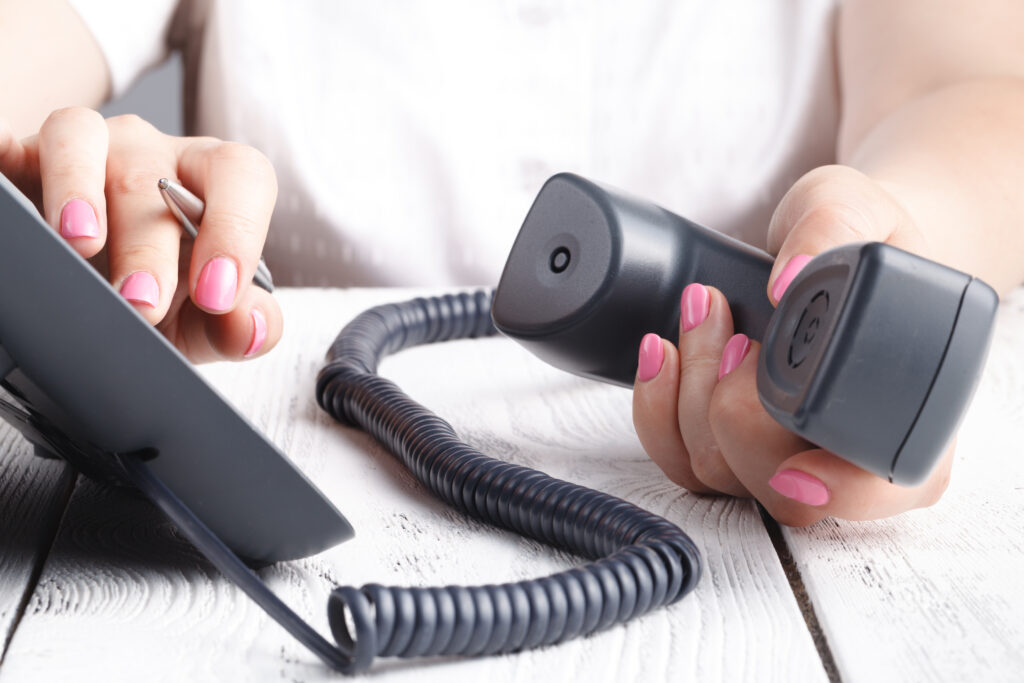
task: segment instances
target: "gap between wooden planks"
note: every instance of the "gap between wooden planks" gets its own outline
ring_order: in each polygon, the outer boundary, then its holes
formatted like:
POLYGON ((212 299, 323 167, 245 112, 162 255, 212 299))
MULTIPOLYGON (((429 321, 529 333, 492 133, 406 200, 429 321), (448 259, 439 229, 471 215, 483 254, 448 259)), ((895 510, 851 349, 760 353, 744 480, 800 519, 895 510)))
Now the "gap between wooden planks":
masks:
POLYGON ((75 475, 71 467, 60 461, 38 458, 32 455, 32 446, 14 429, 0 421, 0 625, 3 649, 0 653, 0 666, 37 582, 44 563, 56 536, 61 518, 74 487, 75 475))
MULTIPOLYGON (((499 451, 504 449, 509 457, 525 464, 543 464, 546 469, 562 467, 568 467, 568 471, 560 475, 577 480, 585 480, 593 469, 592 464, 588 459, 604 455, 599 450, 585 451, 582 458, 575 451, 580 451, 579 446, 560 441, 560 435, 570 437, 578 441, 594 443, 595 436, 608 436, 608 428, 605 416, 607 411, 611 410, 617 413, 621 406, 621 401, 601 392, 599 398, 586 400, 597 401, 597 407, 590 405, 584 410, 568 411, 569 417, 565 418, 566 412, 564 406, 590 391, 581 391, 576 383, 563 384, 559 381, 551 380, 553 383, 540 400, 539 406, 532 409, 528 406, 517 407, 513 403, 506 416, 486 414, 478 408, 458 404, 457 397, 450 396, 441 398, 455 401, 451 410, 463 413, 459 416, 466 424, 456 423, 456 427, 471 440, 477 439, 477 445, 486 451, 488 446, 493 446, 499 451), (531 463, 534 450, 541 447, 552 449, 559 453, 559 461, 549 463, 545 461, 531 463), (481 424, 491 424, 490 420, 495 418, 499 421, 508 420, 505 433, 499 430, 495 433, 473 426, 481 424), (538 431, 534 431, 534 425, 529 423, 543 423, 543 428, 538 431), (524 413, 517 418, 516 414, 517 409, 524 413)), ((272 438, 289 453, 313 453, 313 456, 300 463, 307 471, 319 469, 322 475, 331 467, 316 456, 317 451, 322 454, 326 445, 325 440, 316 434, 317 430, 326 430, 328 434, 336 435, 339 429, 333 428, 323 415, 318 413, 315 408, 310 409, 311 397, 304 396, 302 392, 311 391, 310 382, 301 382, 303 390, 295 393, 286 392, 276 401, 258 401, 258 392, 242 378, 242 374, 249 375, 254 374, 247 371, 243 373, 232 366, 210 369, 210 378, 235 400, 236 404, 240 405, 246 414, 269 433, 272 438), (289 420, 296 421, 300 428, 288 428, 285 424, 289 420)), ((736 558, 725 558, 723 554, 729 552, 729 543, 742 543, 742 538, 728 539, 728 532, 723 539, 723 530, 715 527, 725 526, 727 531, 731 525, 734 531, 740 528, 739 535, 748 534, 758 535, 752 531, 751 510, 743 510, 741 505, 730 502, 719 501, 705 507, 686 503, 691 507, 683 520, 676 520, 690 532, 695 521, 702 528, 698 543, 707 556, 709 564, 709 575, 705 578, 714 581, 717 573, 718 580, 736 580, 738 575, 730 577, 729 570, 736 571, 736 564, 728 561, 736 558), (708 525, 706 516, 710 514, 715 523, 708 525)), ((429 580, 435 578, 440 581, 451 580, 451 564, 445 554, 438 552, 438 544, 452 541, 459 542, 465 540, 463 536, 440 538, 423 529, 416 515, 395 511, 404 506, 397 506, 393 509, 383 511, 385 519, 390 519, 390 525, 403 534, 411 534, 422 552, 406 552, 395 555, 391 548, 377 548, 381 559, 393 559, 399 567, 405 566, 402 570, 392 572, 398 578, 404 578, 408 581, 407 575, 401 572, 406 571, 421 575, 415 577, 429 580), (436 568, 437 576, 433 576, 436 568)), ((276 386, 290 386, 289 382, 294 383, 294 378, 303 376, 301 372, 311 377, 315 372, 323 350, 340 327, 340 321, 328 322, 324 325, 312 324, 306 319, 303 331, 299 332, 301 339, 293 335, 291 349, 279 349, 276 357, 279 361, 270 365, 264 359, 261 374, 271 376, 261 385, 264 389, 276 386)), ((312 595, 313 591, 310 586, 311 580, 317 579, 327 584, 339 582, 339 576, 347 575, 349 568, 343 560, 332 567, 330 562, 323 564, 312 561, 305 561, 296 568, 286 569, 280 573, 287 577, 285 582, 287 591, 297 595, 304 604, 314 612, 322 609, 322 601, 318 602, 312 595)), ((343 311, 349 316, 371 302, 383 300, 376 293, 350 293, 345 301, 340 303, 338 293, 322 292, 302 292, 301 299, 293 292, 284 292, 283 301, 287 301, 286 313, 302 316, 321 307, 327 310, 343 311), (310 297, 319 300, 309 301, 310 297)), ((656 503, 655 510, 664 513, 659 507, 665 508, 670 512, 673 505, 678 506, 678 500, 664 492, 647 490, 646 473, 638 479, 630 480, 629 474, 637 468, 643 469, 642 461, 631 457, 627 462, 628 468, 615 467, 621 463, 609 462, 612 481, 604 482, 610 485, 603 488, 620 489, 612 492, 634 499, 641 503, 656 503), (630 486, 622 487, 623 480, 630 481, 630 486)), ((819 579, 818 584, 813 584, 815 593, 812 598, 817 601, 822 601, 832 618, 826 618, 827 628, 825 635, 834 646, 838 639, 840 652, 839 661, 845 663, 844 678, 851 680, 859 680, 863 678, 862 673, 867 673, 857 669, 857 648, 845 647, 859 641, 841 628, 837 629, 834 626, 844 620, 835 618, 835 608, 827 600, 835 594, 842 594, 842 590, 838 588, 831 594, 821 588, 819 579)), ((184 555, 185 560, 178 567, 174 562, 170 568, 163 567, 164 572, 177 573, 183 575, 173 580, 178 588, 165 595, 159 600, 166 607, 168 601, 174 601, 177 589, 187 594, 190 590, 190 582, 197 581, 206 583, 214 595, 212 605, 227 598, 220 594, 233 592, 231 587, 220 585, 219 577, 208 575, 208 569, 202 569, 202 561, 190 556, 186 549, 178 548, 179 554, 184 555), (197 565, 201 568, 195 571, 197 565)), ((366 464, 365 450, 372 451, 376 457, 368 461, 372 469, 389 469, 388 476, 392 478, 392 489, 397 484, 397 491, 391 491, 403 499, 409 496, 419 496, 420 492, 416 491, 417 485, 392 465, 389 457, 380 453, 372 444, 358 436, 347 435, 339 449, 361 459, 366 464)), ((141 515, 141 521, 126 525, 124 520, 115 520, 102 519, 99 527, 112 522, 130 530, 129 537, 137 542, 141 529, 156 529, 144 546, 149 545, 147 552, 163 555, 168 545, 174 545, 174 532, 166 528, 160 529, 160 520, 149 517, 141 509, 132 509, 137 521, 141 515)), ((737 669, 721 662, 717 664, 710 661, 714 657, 723 658, 730 656, 725 637, 720 637, 717 642, 717 650, 713 642, 711 649, 713 657, 705 660, 697 659, 697 668, 690 673, 699 674, 702 678, 714 674, 735 674, 741 672, 752 673, 752 669, 742 665, 737 669)), ((301 650, 287 644, 281 644, 276 638, 269 638, 267 645, 271 642, 279 647, 281 659, 277 660, 275 665, 283 665, 286 671, 303 671, 306 675, 310 674, 309 662, 310 656, 301 650)), ((53 573, 49 566, 44 573, 51 574, 44 579, 49 582, 44 588, 51 592, 45 598, 33 599, 33 609, 42 611, 30 614, 29 622, 40 618, 40 626, 44 626, 51 632, 55 626, 54 619, 38 615, 47 615, 46 610, 53 606, 53 592, 61 581, 54 581, 53 573)), ((798 534, 810 533, 812 536, 795 536, 790 532, 786 532, 787 537, 791 542, 795 537, 797 541, 794 547, 795 566, 806 569, 809 565, 816 572, 817 568, 813 563, 814 557, 822 558, 822 553, 813 554, 814 543, 822 544, 817 540, 809 540, 810 546, 799 542, 801 538, 813 538, 813 530, 807 532, 794 532, 798 534)), ((86 548, 84 554, 82 548, 69 550, 59 542, 55 551, 63 555, 69 555, 79 564, 72 564, 61 567, 54 563, 50 564, 59 567, 56 574, 74 583, 73 573, 80 570, 83 557, 88 558, 95 548, 86 548)), ((85 517, 95 517, 96 499, 102 499, 104 494, 99 493, 93 485, 86 483, 80 487, 81 497, 77 491, 75 495, 83 500, 74 502, 79 505, 85 517)), ((107 560, 116 560, 120 567, 125 564, 132 565, 133 571, 145 573, 148 569, 146 564, 154 558, 148 558, 145 551, 139 557, 127 558, 115 547, 106 549, 107 560)), ((691 626, 695 623, 705 628, 708 624, 702 617, 710 611, 721 610, 723 603, 730 599, 736 600, 737 594, 727 595, 715 592, 710 602, 705 595, 704 603, 719 603, 709 605, 701 604, 696 621, 688 622, 691 626)), ((443 522, 462 524, 461 520, 453 519, 450 512, 438 508, 438 504, 432 506, 429 502, 416 501, 418 505, 425 506, 420 511, 425 518, 443 522)), ((423 362, 419 359, 404 361, 407 365, 403 368, 402 356, 398 356, 385 365, 386 369, 393 364, 396 369, 386 372, 398 378, 411 373, 411 379, 416 376, 415 363, 423 362)), ((75 526, 75 533, 61 534, 66 536, 64 545, 82 544, 81 535, 94 536, 90 542, 94 545, 104 545, 96 542, 97 527, 88 527, 84 530, 75 526)), ((329 496, 352 518, 352 511, 351 507, 353 503, 343 504, 343 500, 357 499, 364 494, 357 485, 356 490, 342 488, 342 498, 337 498, 328 491, 329 496)), ((492 384, 483 384, 485 391, 488 385, 507 394, 510 386, 514 392, 516 384, 527 380, 521 377, 509 379, 496 376, 492 384)), ((767 661, 777 665, 779 662, 755 653, 744 652, 741 646, 741 661, 746 657, 747 663, 755 670, 760 669, 761 673, 766 673, 762 667, 750 663, 767 661), (757 658, 762 657, 763 661, 757 658)), ((111 626, 101 619, 97 620, 94 613, 87 609, 83 616, 88 623, 92 616, 93 626, 102 626, 98 631, 108 638, 117 633, 117 629, 105 630, 111 626)), ((427 384, 414 390, 415 382, 399 381, 414 395, 429 395, 431 381, 436 382, 437 378, 426 375, 424 380, 427 384)), ((529 563, 542 563, 547 551, 542 549, 530 547, 518 548, 519 553, 524 552, 529 559, 529 563)), ((883 656, 871 658, 880 662, 879 667, 891 673, 897 669, 890 668, 899 664, 888 661, 886 655, 899 659, 899 652, 886 653, 884 647, 881 649, 883 656)), ((801 673, 812 673, 812 677, 822 677, 826 670, 830 678, 838 678, 838 672, 830 666, 827 657, 829 653, 828 649, 823 649, 826 656, 825 669, 805 670, 801 673)), ((48 615, 57 620, 58 631, 65 630, 67 636, 73 636, 78 629, 61 629, 62 622, 77 618, 58 609, 57 613, 48 615)), ((507 679, 509 675, 507 671, 508 663, 494 666, 485 666, 487 673, 493 677, 497 675, 498 679, 507 679)), ((261 622, 261 615, 252 612, 236 602, 240 599, 236 596, 228 600, 254 623, 261 622)), ((536 660, 543 660, 548 663, 539 669, 533 668, 534 674, 539 671, 550 672, 551 661, 557 660, 534 655, 527 668, 531 665, 536 666, 536 660)), ((268 626, 261 623, 254 638, 261 641, 268 641, 266 634, 268 626)), ((146 612, 154 596, 137 606, 136 619, 146 612)), ((668 625, 670 632, 687 628, 687 624, 671 619, 668 625)), ((380 579, 382 564, 375 564, 372 568, 374 573, 367 576, 367 580, 380 579)), ((557 569, 573 562, 570 558, 563 557, 552 563, 552 568, 557 569)), ((383 670, 397 676, 405 669, 390 667, 386 661, 382 666, 383 670)), ((482 580, 494 580, 492 567, 484 566, 485 571, 481 572, 482 580)), ((676 657, 671 663, 686 672, 687 668, 685 658, 676 657), (679 667, 680 662, 685 662, 679 667)), ((110 669, 103 666, 93 671, 98 680, 104 672, 109 673, 110 669)), ((614 439, 619 439, 622 425, 617 423, 612 430, 614 439)), ((92 589, 102 592, 108 589, 102 582, 98 582, 92 589)), ((210 673, 210 669, 186 668, 184 670, 193 673, 203 672, 210 673)), ((717 628, 733 628, 723 623, 729 620, 719 615, 719 619, 722 623, 717 624, 717 628)), ((114 538, 103 541, 107 544, 119 545, 120 539, 114 538)), ((31 655, 26 653, 24 661, 26 666, 32 666, 31 655)), ((442 407, 432 405, 442 416, 449 417, 442 407)), ((882 639, 896 643, 892 649, 898 649, 899 638, 882 639)), ((474 673, 482 673, 475 667, 470 667, 463 663, 463 670, 473 669, 474 673)), ((494 551, 507 556, 507 548, 501 547, 494 551)), ((670 674, 669 668, 655 669, 664 675, 670 674)), ((519 362, 502 356, 498 362, 519 362)), ((118 566, 105 568, 116 576, 118 566)), ((993 663, 998 674, 1000 661, 997 657, 993 663)), ((96 641, 87 639, 89 648, 97 646, 96 641)), ((118 506, 132 505, 131 501, 119 501, 118 506)), ((530 387, 537 378, 531 376, 526 384, 530 387)), ((467 533, 489 533, 471 528, 467 533)), ((129 677, 132 671, 130 665, 123 673, 129 677)), ((395 292, 388 292, 389 297, 396 300, 402 297, 395 297, 395 292)), ((771 568, 760 567, 760 571, 771 573, 771 568)), ((184 616, 186 621, 195 616, 186 612, 184 616)), ((154 634, 159 635, 166 625, 164 623, 154 634)), ((739 587, 736 592, 742 594, 742 581, 739 581, 739 587)), ((801 656, 806 656, 807 650, 805 642, 801 656)), ((530 655, 518 655, 525 660, 531 660, 530 655)), ((764 562, 763 552, 755 561, 764 562)), ((876 629, 876 635, 884 634, 884 629, 876 629)), ((919 649, 927 655, 927 647, 923 645, 919 649)), ((230 669, 226 671, 233 671, 237 676, 241 669, 230 669)), ((624 673, 638 673, 638 671, 627 669, 624 673)), ((616 443, 616 448, 621 450, 624 444, 616 443)), ((752 637, 753 633, 746 633, 746 641, 752 637)), ((216 608, 207 603, 207 608, 216 611, 216 608)), ((69 611, 79 612, 81 605, 69 611)), ((16 650, 17 658, 21 664, 21 656, 16 650)), ((754 579, 752 570, 749 576, 744 578, 754 579)), ((96 610, 103 611, 100 605, 95 605, 96 610)), ((955 672, 947 669, 945 673, 949 675, 955 672)), ((142 580, 142 588, 146 588, 146 581, 142 580)), ((491 658, 496 660, 503 661, 508 658, 491 658)), ((456 362, 455 358, 448 358, 447 361, 456 362)), ((596 638, 587 640, 595 640, 605 636, 602 634, 596 638)), ((252 654, 255 649, 249 648, 248 652, 252 654)), ((410 351, 409 354, 420 353, 419 351, 410 351)), ((357 524, 357 529, 367 526, 357 524)), ((749 647, 749 642, 744 642, 743 646, 749 647)), ((469 367, 478 368, 470 362, 469 367)), ((632 625, 623 630, 634 629, 632 625)), ((525 668, 520 664, 516 670, 525 668)), ((119 599, 124 601, 125 596, 121 595, 119 599)), ((25 572, 22 568, 21 575, 26 576, 25 572)), ((327 441, 337 441, 337 439, 327 439, 327 441)), ((233 636, 241 636, 236 631, 233 636)), ((539 566, 534 573, 541 571, 539 566)), ((269 626, 270 631, 277 627, 269 626)), ((202 599, 210 600, 208 595, 202 599)), ((645 669, 646 674, 653 672, 645 669)), ((320 484, 320 478, 314 477, 320 484)), ((27 575, 31 579, 31 570, 27 575)), ((640 667, 640 663, 631 666, 640 667)), ((473 580, 467 576, 466 581, 473 580)), ((4 595, 11 593, 5 590, 4 595)), ((756 512, 752 518, 756 520, 756 512)), ((60 562, 68 562, 66 558, 60 562)), ((321 487, 327 488, 322 482, 321 487)), ((951 681, 954 676, 948 676, 951 681)), ((147 636, 155 635, 150 632, 147 636)), ((796 641, 802 640, 797 636, 796 641)), ((602 672, 607 673, 606 667, 602 672)), ((700 595, 693 597, 700 599, 700 595)), ((821 667, 820 660, 817 667, 821 667)), ((184 672, 178 669, 179 674, 184 672)), ((672 660, 671 653, 668 658, 672 660)), ((916 669, 919 674, 921 669, 916 669)), ((899 525, 898 519, 895 523, 899 525)))

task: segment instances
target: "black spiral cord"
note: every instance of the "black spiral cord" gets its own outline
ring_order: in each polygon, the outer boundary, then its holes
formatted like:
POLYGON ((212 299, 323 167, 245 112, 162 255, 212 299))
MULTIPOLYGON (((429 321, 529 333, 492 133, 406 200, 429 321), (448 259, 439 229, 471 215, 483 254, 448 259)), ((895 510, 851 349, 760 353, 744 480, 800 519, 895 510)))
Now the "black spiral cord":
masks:
POLYGON ((479 292, 420 299, 373 308, 356 317, 338 336, 316 381, 318 403, 330 414, 375 436, 442 500, 475 517, 596 561, 540 579, 476 587, 401 588, 376 585, 335 587, 328 603, 328 620, 338 646, 330 643, 275 595, 139 458, 129 454, 78 453, 83 447, 19 409, 0 400, 0 414, 14 421, 32 440, 77 461, 103 463, 118 477, 129 481, 159 506, 206 558, 299 641, 331 667, 347 675, 365 671, 376 656, 485 655, 557 643, 609 627, 676 601, 693 589, 701 574, 700 555, 691 540, 675 525, 618 498, 556 479, 531 469, 495 460, 460 442, 451 426, 406 396, 395 384, 375 374, 381 356, 416 344, 496 334, 489 317, 491 293, 479 292))
POLYGON ((425 298, 370 308, 346 326, 329 349, 326 364, 318 376, 316 392, 319 405, 342 423, 362 428, 386 446, 424 484, 445 502, 482 520, 595 560, 591 563, 541 579, 477 587, 400 588, 369 584, 357 590, 346 586, 333 591, 328 608, 329 625, 339 645, 352 658, 342 666, 321 654, 327 662, 349 674, 366 669, 375 656, 475 655, 508 652, 557 643, 600 630, 675 602, 694 588, 702 571, 696 545, 676 526, 619 498, 556 479, 532 469, 492 459, 460 441, 449 424, 409 398, 398 386, 376 374, 378 362, 385 355, 414 345, 496 334, 489 315, 493 292, 481 292, 425 298), (348 632, 347 615, 355 626, 355 638, 348 632))

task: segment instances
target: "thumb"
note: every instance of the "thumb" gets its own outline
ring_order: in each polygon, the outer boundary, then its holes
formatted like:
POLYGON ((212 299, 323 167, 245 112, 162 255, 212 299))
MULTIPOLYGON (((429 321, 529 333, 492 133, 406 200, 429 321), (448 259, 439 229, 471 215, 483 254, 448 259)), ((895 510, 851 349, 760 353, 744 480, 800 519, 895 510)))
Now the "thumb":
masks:
POLYGON ((794 277, 811 258, 829 249, 853 242, 878 241, 919 252, 921 239, 910 216, 902 206, 883 186, 857 170, 844 166, 834 165, 817 168, 800 178, 782 199, 771 220, 768 237, 768 247, 777 257, 768 284, 768 296, 775 305, 794 277))

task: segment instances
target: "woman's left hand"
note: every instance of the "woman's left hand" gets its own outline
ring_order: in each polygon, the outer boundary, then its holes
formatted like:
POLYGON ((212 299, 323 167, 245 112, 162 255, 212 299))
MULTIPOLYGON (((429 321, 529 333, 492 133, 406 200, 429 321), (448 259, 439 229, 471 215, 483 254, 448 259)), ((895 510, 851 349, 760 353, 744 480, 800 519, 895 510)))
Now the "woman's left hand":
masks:
MULTIPOLYGON (((642 341, 633 401, 634 425, 646 451, 672 481, 692 491, 756 497, 774 518, 787 525, 804 526, 829 516, 853 520, 877 519, 936 503, 948 485, 952 461, 952 444, 925 484, 911 489, 894 485, 798 437, 775 422, 762 407, 756 391, 756 368, 760 345, 742 335, 735 335, 728 303, 719 290, 696 283, 686 287, 681 298, 681 323, 678 348, 652 334, 642 341)), ((769 249, 779 254, 765 293, 775 305, 790 282, 810 258, 830 248, 849 242, 880 241, 927 256, 928 246, 906 211, 883 186, 847 166, 826 166, 808 173, 793 186, 777 208, 769 230, 769 249)))

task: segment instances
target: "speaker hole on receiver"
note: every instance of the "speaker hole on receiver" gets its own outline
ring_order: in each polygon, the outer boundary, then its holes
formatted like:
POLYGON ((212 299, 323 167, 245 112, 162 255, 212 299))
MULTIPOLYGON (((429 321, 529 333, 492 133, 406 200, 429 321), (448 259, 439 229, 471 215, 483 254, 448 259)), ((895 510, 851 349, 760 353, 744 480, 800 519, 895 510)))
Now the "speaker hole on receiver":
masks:
POLYGON ((549 264, 553 273, 561 273, 567 269, 571 260, 571 255, 569 249, 563 246, 559 246, 551 254, 549 264))

